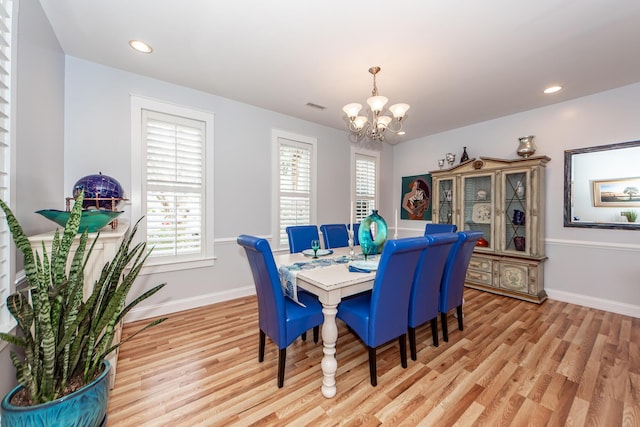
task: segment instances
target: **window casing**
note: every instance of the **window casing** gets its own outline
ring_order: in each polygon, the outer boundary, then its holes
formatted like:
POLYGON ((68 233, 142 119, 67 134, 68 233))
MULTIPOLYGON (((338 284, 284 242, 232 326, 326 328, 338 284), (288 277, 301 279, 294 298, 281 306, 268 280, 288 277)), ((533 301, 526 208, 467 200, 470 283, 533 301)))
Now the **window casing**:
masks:
POLYGON ((371 214, 372 210, 377 209, 378 204, 379 170, 379 157, 378 153, 371 153, 363 151, 354 151, 353 172, 354 193, 355 205, 355 222, 360 223, 371 214))
POLYGON ((213 114, 133 96, 132 101, 132 213, 132 222, 143 217, 138 233, 154 249, 146 264, 145 272, 156 272, 199 267, 212 264, 213 256, 213 114))
MULTIPOLYGON (((11 204, 10 180, 11 174, 11 141, 12 137, 11 128, 12 116, 11 112, 12 86, 12 39, 11 32, 13 23, 12 18, 13 2, 9 0, 2 0, 0 4, 0 198, 9 205, 11 204)), ((6 307, 6 299, 11 291, 12 265, 12 240, 3 211, 0 217, 0 332, 8 332, 15 326, 15 322, 6 307)), ((2 343, 0 348, 6 344, 2 343)))
POLYGON ((286 230, 287 226, 312 224, 316 221, 316 139, 280 131, 273 131, 272 137, 273 145, 272 155, 274 159, 273 166, 274 210, 273 217, 275 221, 273 228, 273 248, 277 250, 288 248, 288 240, 286 230))

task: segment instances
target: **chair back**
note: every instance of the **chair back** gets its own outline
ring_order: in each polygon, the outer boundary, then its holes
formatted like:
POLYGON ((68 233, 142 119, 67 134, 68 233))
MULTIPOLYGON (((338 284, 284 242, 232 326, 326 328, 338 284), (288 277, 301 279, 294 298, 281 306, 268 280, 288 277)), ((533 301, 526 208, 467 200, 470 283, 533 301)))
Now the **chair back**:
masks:
POLYGON ((307 249, 311 249, 311 240, 319 240, 318 229, 316 225, 302 225, 298 226, 290 226, 286 228, 289 243, 290 253, 297 253, 307 249))
MULTIPOLYGON (((353 226, 354 230, 353 231, 353 235, 354 245, 359 245, 358 233, 359 231, 360 224, 358 223, 354 223, 353 226)), ((350 224, 347 224, 347 229, 350 230, 350 224)))
POLYGON ((430 234, 443 233, 455 233, 457 230, 457 226, 454 224, 441 224, 427 223, 425 227, 424 235, 426 236, 430 234))
POLYGON ((406 333, 409 301, 414 274, 423 250, 428 246, 429 241, 423 237, 415 237, 387 241, 381 254, 377 272, 372 290, 367 345, 374 348, 406 333))
POLYGON ((462 301, 466 274, 470 260, 472 254, 477 242, 484 234, 480 231, 464 231, 458 233, 458 239, 449 254, 445 268, 440 288, 439 311, 444 314, 451 309, 462 305, 462 301))
POLYGON ((451 233, 439 233, 432 235, 427 235, 425 238, 429 241, 429 245, 423 250, 414 275, 409 307, 409 326, 414 328, 428 321, 437 317, 439 300, 440 287, 446 263, 451 250, 458 240, 457 233, 449 232, 451 233))
POLYGON ((325 248, 329 249, 343 247, 348 247, 348 232, 346 224, 324 224, 320 226, 320 231, 322 234, 325 248))
POLYGON ((257 296, 259 316, 259 328, 281 348, 286 346, 285 304, 284 295, 282 291, 279 276, 270 246, 267 240, 247 235, 239 235, 236 242, 244 248, 249 262, 254 281, 257 296))

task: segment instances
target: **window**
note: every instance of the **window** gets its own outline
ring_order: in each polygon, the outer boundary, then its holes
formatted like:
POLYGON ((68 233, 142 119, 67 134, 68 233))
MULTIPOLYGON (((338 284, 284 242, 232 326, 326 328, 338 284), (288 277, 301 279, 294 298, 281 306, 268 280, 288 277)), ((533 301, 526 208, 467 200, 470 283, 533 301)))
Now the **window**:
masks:
POLYGON ((213 114, 136 97, 132 97, 133 161, 132 185, 135 189, 132 193, 132 222, 144 216, 138 232, 153 250, 147 265, 163 265, 153 271, 198 267, 202 261, 211 261, 213 257, 213 235, 212 228, 213 206, 212 154, 213 150, 213 114))
MULTIPOLYGON (((10 108, 11 94, 11 37, 12 21, 11 14, 13 5, 13 1, 0 1, 0 198, 10 205, 11 196, 10 192, 11 140, 11 112, 10 108)), ((11 266, 13 261, 11 257, 11 237, 3 212, 0 216, 0 331, 5 333, 10 331, 15 324, 6 307, 6 300, 11 290, 11 266)))
POLYGON ((288 248, 288 241, 286 230, 287 226, 311 224, 315 222, 315 214, 316 182, 315 178, 316 162, 316 139, 287 133, 275 130, 272 135, 273 146, 274 170, 273 188, 275 189, 274 217, 276 221, 274 228, 274 241, 273 246, 275 250, 288 248))
POLYGON ((375 153, 354 152, 354 165, 355 201, 355 222, 360 223, 369 215, 371 214, 372 210, 377 209, 378 183, 378 173, 379 155, 375 153))

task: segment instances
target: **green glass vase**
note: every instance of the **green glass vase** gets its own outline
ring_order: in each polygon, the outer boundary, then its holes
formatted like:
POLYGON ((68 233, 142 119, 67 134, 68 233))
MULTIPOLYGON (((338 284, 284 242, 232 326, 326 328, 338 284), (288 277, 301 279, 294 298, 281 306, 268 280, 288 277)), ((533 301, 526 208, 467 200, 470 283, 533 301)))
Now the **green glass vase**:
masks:
POLYGON ((359 245, 363 246, 363 242, 369 244, 371 248, 370 254, 377 254, 381 253, 388 236, 388 229, 387 224, 383 217, 379 215, 377 210, 372 210, 372 214, 365 218, 360 225, 358 232, 359 245))

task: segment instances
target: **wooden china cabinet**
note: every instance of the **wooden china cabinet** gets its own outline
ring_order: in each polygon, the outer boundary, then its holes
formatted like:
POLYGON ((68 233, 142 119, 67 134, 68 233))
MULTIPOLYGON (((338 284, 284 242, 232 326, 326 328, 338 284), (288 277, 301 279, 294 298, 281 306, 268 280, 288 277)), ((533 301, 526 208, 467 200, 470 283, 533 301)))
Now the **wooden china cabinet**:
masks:
POLYGON ((449 169, 432 171, 433 186, 433 222, 456 224, 459 230, 478 230, 483 232, 483 240, 474 250, 467 273, 465 286, 538 303, 544 301, 547 297, 544 287, 544 263, 546 259, 544 242, 545 188, 545 170, 550 158, 546 156, 533 156, 526 158, 509 160, 483 157, 469 160, 449 169))

